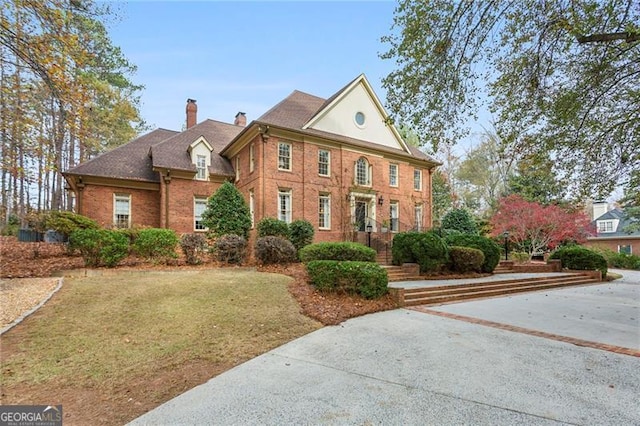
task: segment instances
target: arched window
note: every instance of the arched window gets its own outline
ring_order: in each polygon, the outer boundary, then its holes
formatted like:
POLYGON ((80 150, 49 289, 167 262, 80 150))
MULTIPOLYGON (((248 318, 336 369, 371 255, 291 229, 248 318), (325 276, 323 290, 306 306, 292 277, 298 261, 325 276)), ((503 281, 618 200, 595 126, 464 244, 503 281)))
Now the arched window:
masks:
POLYGON ((355 183, 358 185, 371 185, 370 173, 370 169, 369 162, 364 157, 360 157, 356 162, 355 173, 355 183))

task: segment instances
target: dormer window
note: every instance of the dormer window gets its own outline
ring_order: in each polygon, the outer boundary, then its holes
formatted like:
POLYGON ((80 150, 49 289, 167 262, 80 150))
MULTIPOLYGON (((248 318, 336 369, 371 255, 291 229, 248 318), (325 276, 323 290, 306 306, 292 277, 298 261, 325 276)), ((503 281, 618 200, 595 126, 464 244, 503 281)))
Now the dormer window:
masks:
POLYGON ((214 150, 204 137, 201 136, 192 143, 190 145, 188 149, 192 164, 196 167, 196 173, 194 177, 197 180, 208 180, 209 176, 208 169, 211 164, 211 154, 214 150))
POLYGON ((196 178, 199 180, 205 180, 207 179, 207 175, 206 173, 207 169, 206 162, 206 156, 204 155, 197 155, 196 158, 196 164, 197 174, 196 178))

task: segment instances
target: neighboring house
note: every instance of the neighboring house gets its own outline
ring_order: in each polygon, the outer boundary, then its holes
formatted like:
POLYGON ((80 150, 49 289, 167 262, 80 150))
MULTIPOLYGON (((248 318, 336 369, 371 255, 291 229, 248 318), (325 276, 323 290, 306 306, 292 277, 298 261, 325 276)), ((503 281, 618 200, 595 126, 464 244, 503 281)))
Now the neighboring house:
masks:
POLYGON ((594 203, 594 219, 593 224, 595 228, 595 236, 588 237, 586 245, 594 247, 601 247, 609 249, 619 253, 636 254, 640 254, 640 231, 628 232, 625 231, 632 222, 626 216, 623 210, 617 208, 607 211, 608 207, 606 203, 594 203))
POLYGON ((170 228, 179 233, 206 232, 200 220, 208 199, 225 180, 233 181, 247 201, 254 224, 268 216, 290 222, 297 219, 307 219, 315 228, 315 241, 333 241, 357 238, 362 242, 368 228, 375 234, 388 227, 391 232, 431 228, 431 174, 439 163, 402 140, 365 77, 362 74, 327 100, 297 90, 247 126, 245 113, 237 113, 234 125, 207 119, 197 124, 197 107, 194 100, 187 100, 187 129, 182 132, 158 129, 63 173, 76 200, 76 212, 97 220, 104 227, 123 227, 144 226, 170 228))

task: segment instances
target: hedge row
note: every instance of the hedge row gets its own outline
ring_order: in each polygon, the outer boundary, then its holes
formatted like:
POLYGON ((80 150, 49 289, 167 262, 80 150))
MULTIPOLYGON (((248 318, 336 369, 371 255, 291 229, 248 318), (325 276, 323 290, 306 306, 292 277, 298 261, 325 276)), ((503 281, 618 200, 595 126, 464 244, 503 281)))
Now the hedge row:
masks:
MULTIPOLYGON (((488 238, 477 235, 451 233, 444 239, 431 230, 427 232, 408 232, 396 234, 393 239, 392 254, 392 264, 399 265, 406 263, 419 263, 421 272, 433 272, 447 266, 456 271, 461 272, 477 269, 473 260, 470 265, 463 265, 461 255, 457 250, 455 262, 450 257, 450 247, 463 247, 476 249, 482 251, 483 259, 479 272, 491 273, 500 261, 500 250, 497 244, 488 238)), ((470 255, 474 259, 478 256, 470 255)))
POLYGON ((309 245, 300 250, 299 255, 301 262, 308 262, 316 260, 356 261, 371 262, 376 262, 376 251, 359 243, 347 242, 323 242, 309 245))
POLYGON ((388 278, 386 270, 376 263, 356 261, 315 260, 307 263, 306 266, 310 277, 310 281, 318 290, 322 291, 351 294, 357 294, 368 299, 373 299, 378 298, 384 295, 388 292, 388 278))
POLYGON ((577 246, 566 246, 558 249, 550 255, 550 259, 560 259, 563 268, 578 270, 601 270, 603 278, 606 277, 607 271, 607 261, 603 256, 593 251, 583 247, 577 246))

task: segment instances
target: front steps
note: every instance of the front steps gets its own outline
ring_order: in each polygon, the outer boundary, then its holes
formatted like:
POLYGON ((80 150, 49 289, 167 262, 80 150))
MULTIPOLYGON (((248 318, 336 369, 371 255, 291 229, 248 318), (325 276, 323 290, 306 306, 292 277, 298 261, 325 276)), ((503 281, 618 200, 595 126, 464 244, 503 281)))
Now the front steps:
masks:
POLYGON ((417 288, 395 289, 400 306, 430 305, 447 303, 465 300, 490 297, 500 296, 514 293, 536 291, 571 286, 593 284, 601 282, 597 279, 581 273, 569 273, 559 276, 541 277, 481 282, 466 284, 457 284, 417 288))
POLYGON ((419 273, 406 272, 408 271, 401 266, 396 266, 381 264, 381 265, 387 272, 389 282, 406 281, 410 281, 421 280, 425 277, 420 277, 419 273))

